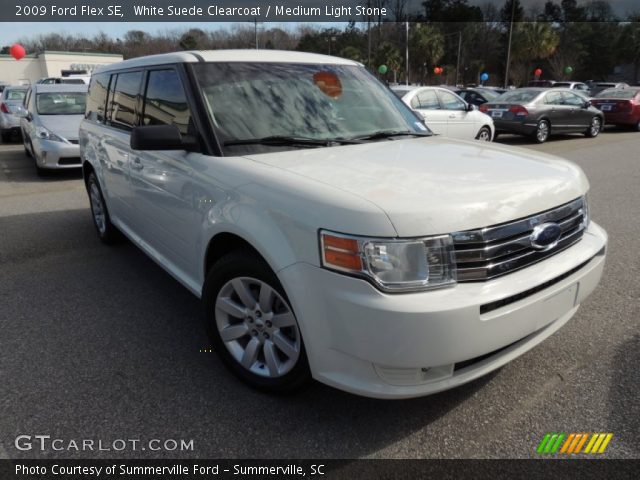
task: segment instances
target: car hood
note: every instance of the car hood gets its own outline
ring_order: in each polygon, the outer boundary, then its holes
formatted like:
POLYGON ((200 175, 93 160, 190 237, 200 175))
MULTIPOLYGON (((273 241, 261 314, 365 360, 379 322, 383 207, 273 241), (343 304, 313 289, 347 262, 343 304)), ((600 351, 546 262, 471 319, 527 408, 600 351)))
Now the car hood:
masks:
POLYGON ((77 140, 79 137, 79 130, 80 124, 83 118, 83 115, 40 115, 38 118, 38 124, 46 128, 55 134, 69 140, 77 140))
POLYGON ((503 223, 552 208, 581 196, 588 190, 588 181, 579 167, 565 160, 529 150, 470 141, 459 141, 437 137, 430 138, 372 142, 366 144, 249 155, 249 159, 283 169, 351 193, 372 202, 386 213, 399 236, 416 236, 454 232, 503 223))

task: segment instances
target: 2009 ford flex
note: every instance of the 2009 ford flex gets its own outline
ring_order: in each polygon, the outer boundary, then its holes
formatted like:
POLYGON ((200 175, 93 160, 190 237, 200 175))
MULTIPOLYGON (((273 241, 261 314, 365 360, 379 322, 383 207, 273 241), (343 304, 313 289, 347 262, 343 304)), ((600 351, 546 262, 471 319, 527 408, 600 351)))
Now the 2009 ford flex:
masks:
POLYGON ((121 232, 202 300, 213 346, 224 363, 238 376, 255 387, 273 391, 294 389, 311 378, 356 394, 382 398, 403 398, 425 395, 460 385, 494 370, 534 347, 563 326, 597 285, 605 262, 606 233, 589 218, 587 199, 588 182, 580 168, 556 157, 492 144, 452 140, 434 135, 397 97, 356 62, 327 56, 294 52, 238 50, 166 54, 135 59, 100 68, 92 77, 86 115, 79 132, 83 169, 95 225, 100 239, 109 244, 121 232))

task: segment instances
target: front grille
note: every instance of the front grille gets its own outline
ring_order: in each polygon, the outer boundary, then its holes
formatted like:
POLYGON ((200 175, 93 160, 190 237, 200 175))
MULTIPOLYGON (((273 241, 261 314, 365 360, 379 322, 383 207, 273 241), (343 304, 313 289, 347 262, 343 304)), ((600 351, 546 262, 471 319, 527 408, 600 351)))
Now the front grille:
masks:
POLYGON ((579 241, 582 237, 586 224, 586 207, 583 197, 550 210, 512 222, 479 229, 453 233, 453 238, 456 260, 458 282, 486 281, 518 270, 556 254, 579 241), (549 222, 557 223, 563 231, 556 245, 548 250, 537 250, 532 246, 531 235, 535 226, 549 222))
POLYGON ((81 158, 79 157, 68 157, 66 158, 60 158, 58 161, 58 165, 81 165, 81 158))

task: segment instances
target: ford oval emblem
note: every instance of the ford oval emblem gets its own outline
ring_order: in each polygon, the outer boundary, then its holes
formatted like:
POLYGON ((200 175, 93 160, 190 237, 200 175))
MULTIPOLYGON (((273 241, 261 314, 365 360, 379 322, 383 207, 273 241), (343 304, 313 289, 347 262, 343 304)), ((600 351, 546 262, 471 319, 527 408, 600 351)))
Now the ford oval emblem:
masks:
POLYGON ((531 245, 534 249, 543 251, 551 249, 556 246, 562 234, 562 229, 557 223, 544 223, 543 224, 537 225, 530 236, 531 245))

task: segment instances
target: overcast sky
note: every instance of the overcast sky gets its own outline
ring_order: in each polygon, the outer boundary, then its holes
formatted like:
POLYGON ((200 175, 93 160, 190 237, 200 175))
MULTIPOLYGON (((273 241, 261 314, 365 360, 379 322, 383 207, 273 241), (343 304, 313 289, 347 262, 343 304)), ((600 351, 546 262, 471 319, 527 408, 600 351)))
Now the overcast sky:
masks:
MULTIPOLYGON (((98 32, 102 31, 115 38, 121 37, 127 31, 133 29, 140 29, 150 33, 156 33, 162 31, 176 29, 182 30, 194 27, 206 29, 228 29, 233 27, 234 23, 220 23, 208 22, 190 23, 186 22, 178 23, 167 22, 113 23, 108 22, 98 23, 70 22, 22 23, 18 22, 6 23, 0 22, 0 46, 10 44, 24 38, 47 33, 67 33, 78 34, 91 37, 98 32)), ((619 16, 624 16, 633 11, 640 11, 640 0, 608 0, 619 16)), ((537 6, 541 9, 546 0, 520 0, 527 10, 537 6)), ((490 2, 501 8, 506 0, 470 0, 469 3, 480 5, 490 2)), ((295 28, 298 24, 290 23, 276 25, 282 28, 295 28)), ((408 0, 419 9, 423 0, 408 0)), ((586 3, 590 0, 579 0, 578 3, 586 3)), ((333 24, 338 27, 345 24, 333 24)), ((361 1, 365 5, 365 0, 361 1)), ((559 4, 560 0, 555 1, 559 4)))

